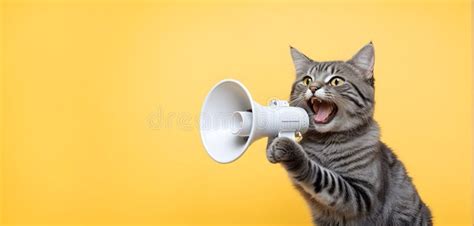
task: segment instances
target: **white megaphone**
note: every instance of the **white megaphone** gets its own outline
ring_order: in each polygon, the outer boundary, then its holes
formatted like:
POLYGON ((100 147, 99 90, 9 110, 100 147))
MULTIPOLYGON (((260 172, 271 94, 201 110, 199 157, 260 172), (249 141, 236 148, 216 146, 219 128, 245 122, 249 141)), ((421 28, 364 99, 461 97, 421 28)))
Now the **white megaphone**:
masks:
POLYGON ((285 136, 294 139, 297 133, 303 134, 307 131, 309 124, 309 117, 304 109, 296 107, 290 107, 288 102, 280 100, 272 100, 268 107, 259 104, 253 100, 248 90, 238 81, 229 79, 221 81, 213 87, 206 97, 202 110, 200 120, 200 129, 202 142, 209 155, 216 161, 220 163, 228 163, 236 160, 243 154, 250 144, 260 138, 267 137, 285 136))

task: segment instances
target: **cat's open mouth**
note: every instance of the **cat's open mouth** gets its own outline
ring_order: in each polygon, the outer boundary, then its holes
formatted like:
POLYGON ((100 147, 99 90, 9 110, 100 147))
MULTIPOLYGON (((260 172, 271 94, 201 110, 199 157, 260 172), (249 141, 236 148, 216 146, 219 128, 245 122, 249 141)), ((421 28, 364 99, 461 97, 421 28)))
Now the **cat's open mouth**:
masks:
POLYGON ((337 112, 337 107, 334 103, 326 101, 319 99, 316 97, 312 97, 308 102, 308 104, 311 108, 314 114, 313 115, 313 121, 318 124, 326 124, 330 122, 335 116, 337 112))

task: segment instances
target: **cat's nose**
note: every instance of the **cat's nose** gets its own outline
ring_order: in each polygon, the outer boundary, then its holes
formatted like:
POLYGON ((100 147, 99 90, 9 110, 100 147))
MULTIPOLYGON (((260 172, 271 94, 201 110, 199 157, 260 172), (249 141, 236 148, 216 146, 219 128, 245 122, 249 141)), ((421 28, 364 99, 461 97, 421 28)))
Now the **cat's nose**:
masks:
POLYGON ((322 85, 320 84, 314 83, 309 86, 310 91, 314 94, 318 89, 322 87, 322 85))

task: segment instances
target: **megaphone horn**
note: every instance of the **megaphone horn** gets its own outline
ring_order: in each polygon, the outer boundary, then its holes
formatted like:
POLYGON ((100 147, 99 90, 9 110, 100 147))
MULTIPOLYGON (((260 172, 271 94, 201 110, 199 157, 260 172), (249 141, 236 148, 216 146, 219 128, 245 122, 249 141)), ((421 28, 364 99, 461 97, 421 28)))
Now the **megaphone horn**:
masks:
POLYGON ((303 133, 307 131, 309 124, 309 117, 304 109, 296 107, 290 107, 287 101, 281 100, 272 100, 268 106, 263 106, 254 101, 245 86, 236 80, 228 79, 220 82, 214 86, 208 94, 204 102, 201 113, 200 124, 201 139, 204 146, 211 158, 220 163, 228 163, 234 161, 240 157, 254 141, 264 137, 269 137, 284 136, 295 140, 295 133, 303 133))

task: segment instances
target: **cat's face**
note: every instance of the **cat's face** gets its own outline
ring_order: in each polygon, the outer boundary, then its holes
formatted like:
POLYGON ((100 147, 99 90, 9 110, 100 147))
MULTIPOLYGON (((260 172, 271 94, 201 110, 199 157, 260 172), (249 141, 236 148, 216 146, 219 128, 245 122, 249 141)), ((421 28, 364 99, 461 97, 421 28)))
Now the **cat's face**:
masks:
POLYGON ((373 45, 370 43, 365 46, 350 60, 345 62, 341 61, 319 62, 312 60, 292 47, 291 54, 295 65, 297 77, 292 87, 290 99, 290 105, 304 108, 308 113, 310 120, 310 129, 321 133, 346 131, 357 127, 363 124, 373 116, 374 102, 373 70, 374 62, 374 52, 373 45))

